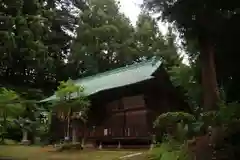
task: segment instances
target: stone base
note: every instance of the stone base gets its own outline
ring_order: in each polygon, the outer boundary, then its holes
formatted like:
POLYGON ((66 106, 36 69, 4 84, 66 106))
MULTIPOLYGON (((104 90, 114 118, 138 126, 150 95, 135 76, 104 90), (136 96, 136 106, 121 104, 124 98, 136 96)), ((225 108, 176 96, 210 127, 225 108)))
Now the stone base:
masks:
POLYGON ((152 150, 154 148, 154 144, 150 144, 150 148, 148 149, 152 150))
POLYGON ((95 148, 95 145, 93 143, 89 142, 87 142, 84 147, 87 148, 95 148))
POLYGON ((100 141, 99 148, 100 149, 102 149, 102 143, 100 141))
POLYGON ((121 149, 121 143, 119 141, 118 146, 118 147, 116 148, 121 149))
POLYGON ((21 145, 30 145, 30 141, 28 140, 22 140, 21 143, 21 145))

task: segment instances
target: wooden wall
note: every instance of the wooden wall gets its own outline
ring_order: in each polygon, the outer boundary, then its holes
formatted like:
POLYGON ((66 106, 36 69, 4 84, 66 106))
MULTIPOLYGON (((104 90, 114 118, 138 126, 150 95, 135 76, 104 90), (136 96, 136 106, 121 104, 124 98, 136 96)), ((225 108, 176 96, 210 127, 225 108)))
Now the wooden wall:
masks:
POLYGON ((117 100, 111 101, 113 102, 106 103, 106 108, 107 116, 104 121, 99 127, 100 127, 104 128, 106 132, 109 131, 108 136, 117 137, 123 137, 142 136, 146 136, 147 132, 146 129, 147 121, 146 116, 147 112, 143 95, 139 95, 135 96, 123 97, 117 100))
POLYGON ((90 98, 92 104, 90 109, 88 122, 86 128, 80 126, 78 132, 78 136, 81 137, 85 134, 85 137, 98 139, 109 138, 119 138, 121 137, 126 138, 130 137, 131 138, 151 137, 151 134, 154 132, 153 127, 153 123, 157 116, 158 116, 162 113, 175 110, 180 110, 187 107, 186 103, 183 100, 176 91, 176 90, 172 85, 166 72, 160 69, 156 73, 154 79, 131 85, 123 87, 102 92, 91 97, 90 98))

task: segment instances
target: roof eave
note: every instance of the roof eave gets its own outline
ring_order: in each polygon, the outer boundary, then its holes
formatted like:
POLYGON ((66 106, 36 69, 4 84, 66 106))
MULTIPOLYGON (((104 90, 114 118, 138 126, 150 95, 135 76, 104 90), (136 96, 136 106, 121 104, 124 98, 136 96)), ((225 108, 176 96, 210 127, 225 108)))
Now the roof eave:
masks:
MULTIPOLYGON (((108 90, 114 89, 126 86, 131 85, 142 82, 148 80, 152 79, 153 78, 155 77, 153 76, 151 76, 147 78, 140 81, 139 81, 132 83, 123 85, 110 88, 104 89, 105 90, 100 90, 87 94, 86 95, 86 96, 90 96, 98 93, 101 92, 108 90)), ((43 100, 42 100, 38 103, 50 103, 56 101, 58 101, 58 99, 59 98, 55 97, 53 99, 50 97, 48 98, 47 98, 43 100)))

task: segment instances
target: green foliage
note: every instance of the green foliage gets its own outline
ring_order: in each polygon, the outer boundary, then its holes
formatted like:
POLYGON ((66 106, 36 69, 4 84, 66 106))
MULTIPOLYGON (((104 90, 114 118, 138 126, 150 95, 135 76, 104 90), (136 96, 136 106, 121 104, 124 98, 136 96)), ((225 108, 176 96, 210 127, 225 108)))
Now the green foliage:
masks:
POLYGON ((12 102, 14 100, 18 99, 19 97, 16 92, 15 92, 11 90, 9 90, 5 88, 1 88, 0 101, 1 99, 0 103, 2 104, 6 104, 12 102))
POLYGON ((0 57, 2 62, 0 66, 1 85, 15 90, 19 89, 23 92, 27 92, 30 90, 38 90, 42 91, 46 94, 51 94, 57 85, 57 81, 64 80, 71 75, 71 70, 67 70, 67 66, 65 62, 66 58, 69 53, 69 48, 74 37, 71 34, 75 29, 78 22, 77 12, 87 7, 85 1, 81 0, 61 0, 61 2, 58 0, 15 0, 17 1, 2 0, 0 3, 1 16, 0 17, 0 51, 1 55, 0 57))
POLYGON ((184 94, 184 97, 187 101, 189 105, 192 109, 191 111, 195 114, 195 112, 198 116, 199 113, 196 113, 200 108, 201 110, 201 100, 202 88, 199 82, 198 71, 199 70, 197 66, 194 64, 190 66, 184 65, 186 64, 182 64, 179 66, 174 66, 169 69, 168 72, 170 76, 171 81, 175 87, 179 88, 182 92, 180 93, 184 94))
POLYGON ((176 61, 181 62, 177 50, 175 42, 175 38, 171 31, 165 38, 161 33, 157 24, 157 21, 148 14, 143 12, 139 16, 135 27, 132 26, 129 19, 119 11, 119 4, 113 0, 103 0, 99 1, 95 0, 91 0, 89 4, 89 9, 83 11, 79 17, 79 24, 77 30, 77 35, 76 39, 72 45, 70 55, 68 59, 69 61, 69 67, 76 72, 72 77, 84 76, 106 71, 112 69, 134 63, 135 62, 150 58, 157 55, 163 61, 166 66, 171 65, 176 61))
POLYGON ((21 113, 21 111, 23 111, 22 105, 19 103, 17 102, 21 102, 16 100, 19 100, 19 97, 17 93, 11 90, 9 90, 5 88, 1 88, 0 95, 0 109, 1 117, 13 116, 21 113))
POLYGON ((218 123, 224 125, 231 124, 233 122, 239 121, 240 117, 240 104, 238 103, 232 103, 228 104, 223 104, 221 105, 219 110, 216 116, 217 116, 216 119, 220 122, 218 123))
POLYGON ((56 104, 55 105, 63 110, 63 111, 68 112, 70 108, 73 111, 81 111, 84 113, 86 113, 90 104, 87 98, 84 94, 84 88, 81 86, 76 86, 73 82, 72 80, 69 80, 65 82, 64 81, 60 82, 60 84, 56 92, 57 97, 59 97, 60 101, 56 102, 56 104))
POLYGON ((4 139, 7 133, 7 127, 10 121, 11 123, 15 117, 19 116, 24 109, 20 103, 16 103, 16 100, 19 100, 19 97, 17 93, 11 90, 9 90, 5 88, 1 88, 0 95, 0 116, 1 132, 2 142, 4 142, 4 139))
MULTIPOLYGON (((158 129, 160 130, 158 131, 165 132, 169 138, 169 136, 175 140, 182 143, 186 142, 186 140, 203 134, 207 132, 212 132, 211 128, 218 127, 222 128, 224 132, 228 131, 230 135, 234 131, 234 127, 237 130, 236 125, 239 125, 239 118, 240 112, 238 103, 232 103, 228 104, 220 103, 219 106, 219 110, 216 111, 202 112, 196 117, 192 115, 187 113, 177 112, 170 112, 162 114, 158 117, 154 123, 154 127, 158 129)), ((164 135, 160 134, 162 135, 157 135, 162 137, 164 135)), ((157 139, 161 139, 158 136, 157 139)))
MULTIPOLYGON (((209 71, 209 66, 204 67, 204 63, 210 59, 200 60, 198 55, 209 54, 213 54, 215 62, 211 62, 216 65, 217 81, 218 85, 215 84, 215 87, 219 86, 221 91, 222 88, 226 94, 226 99, 228 102, 239 101, 239 94, 236 93, 239 89, 239 71, 237 68, 239 55, 235 51, 239 48, 237 43, 234 38, 240 35, 238 22, 240 18, 238 11, 239 5, 237 0, 226 1, 222 1, 219 3, 215 3, 218 1, 199 0, 195 1, 187 0, 144 0, 147 9, 156 13, 161 13, 160 16, 163 20, 172 23, 177 27, 179 34, 183 39, 186 51, 186 53, 192 61, 203 69, 205 68, 209 71), (209 49, 212 45, 214 50, 209 49), (202 63, 200 66, 198 62, 202 63)), ((203 94, 210 94, 205 96, 211 99, 211 92, 214 92, 215 88, 207 87, 202 87, 213 91, 204 91, 203 94)), ((214 80, 206 75, 202 77, 202 81, 214 80)), ((210 68, 214 70, 214 65, 210 68)), ((202 100, 206 101, 206 97, 202 100)), ((214 73, 210 74, 214 76, 214 73)))
POLYGON ((5 139, 5 144, 8 145, 16 145, 18 143, 16 141, 9 139, 5 139))
POLYGON ((73 81, 69 79, 69 80, 65 82, 61 82, 56 92, 56 96, 60 99, 56 101, 54 105, 56 109, 53 110, 56 111, 61 111, 64 115, 64 119, 63 117, 59 117, 63 120, 67 119, 67 131, 66 135, 69 139, 70 135, 70 123, 71 123, 75 122, 70 119, 75 120, 77 119, 83 121, 81 122, 86 122, 87 118, 87 114, 90 104, 86 96, 84 96, 84 88, 80 86, 76 86, 73 82, 73 81), (77 115, 73 114, 77 112, 78 113, 77 115))
POLYGON ((189 136, 192 136, 193 124, 196 120, 194 116, 188 113, 180 112, 169 112, 161 114, 159 117, 158 116, 154 123, 154 127, 163 134, 157 135, 157 140, 164 139, 160 137, 162 137, 164 133, 169 136, 180 142, 183 142, 189 138, 189 136))
POLYGON ((220 126, 227 127, 234 123, 238 123, 239 122, 240 114, 240 107, 239 103, 231 103, 227 104, 221 103, 219 106, 219 110, 215 111, 207 112, 203 112, 201 115, 201 119, 206 123, 213 126, 220 126))
POLYGON ((69 60, 71 69, 75 71, 77 78, 82 72, 86 75, 92 74, 105 71, 114 68, 125 65, 132 61, 131 56, 135 52, 133 37, 133 28, 130 23, 129 19, 125 16, 119 11, 119 4, 113 0, 90 0, 89 3, 89 8, 81 13, 79 17, 79 22, 77 30, 77 37, 72 46, 72 51, 69 57, 69 60))
POLYGON ((5 88, 1 88, 0 97, 0 108, 1 118, 0 116, 1 124, 1 130, 2 142, 4 138, 4 137, 9 138, 11 138, 15 140, 19 140, 19 136, 21 136, 22 131, 25 130, 31 134, 35 134, 36 133, 36 129, 38 126, 38 119, 40 115, 43 110, 37 107, 40 107, 36 105, 35 106, 36 101, 23 99, 15 92, 11 90, 9 90, 5 88), (13 131, 16 132, 20 132, 18 133, 12 133, 13 131))
POLYGON ((61 81, 59 86, 58 87, 56 92, 56 96, 60 98, 61 100, 65 100, 67 101, 72 99, 72 97, 71 97, 73 93, 77 93, 79 97, 79 95, 82 91, 83 93, 84 88, 80 86, 76 86, 73 82, 72 80, 69 80, 65 82, 63 81, 61 81))
POLYGON ((181 144, 173 140, 169 140, 168 142, 165 142, 161 144, 156 147, 150 152, 150 156, 152 160, 191 160, 191 156, 189 151, 188 150, 187 146, 185 144, 181 144))
POLYGON ((192 115, 188 113, 182 112, 167 112, 162 114, 158 117, 157 118, 154 123, 154 127, 165 127, 169 125, 174 124, 181 122, 185 123, 186 124, 191 123, 195 121, 196 121, 195 117, 192 115))
POLYGON ((142 12, 139 16, 136 25, 134 37, 135 42, 138 53, 137 59, 145 58, 149 58, 153 56, 153 55, 158 57, 162 62, 167 70, 174 66, 178 66, 181 62, 182 60, 180 56, 177 51, 176 38, 175 34, 173 34, 172 30, 169 26, 167 35, 164 37, 160 31, 158 27, 157 21, 149 14, 145 12, 142 12))

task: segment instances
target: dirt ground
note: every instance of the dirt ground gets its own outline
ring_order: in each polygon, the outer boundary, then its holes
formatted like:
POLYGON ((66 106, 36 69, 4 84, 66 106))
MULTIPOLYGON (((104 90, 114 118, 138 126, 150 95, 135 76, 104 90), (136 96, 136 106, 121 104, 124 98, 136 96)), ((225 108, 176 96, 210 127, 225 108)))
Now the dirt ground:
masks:
POLYGON ((12 145, 2 145, 4 146, 0 146, 0 159, 5 157, 9 157, 13 159, 14 160, 63 160, 115 160, 119 159, 130 160, 146 160, 145 155, 146 151, 142 150, 92 150, 88 149, 73 151, 69 151, 59 152, 55 151, 55 149, 49 146, 49 147, 28 146, 12 145), (137 153, 143 153, 140 155, 134 156, 130 158, 120 158, 128 155, 135 154, 137 153))

